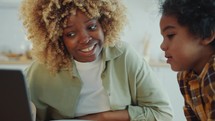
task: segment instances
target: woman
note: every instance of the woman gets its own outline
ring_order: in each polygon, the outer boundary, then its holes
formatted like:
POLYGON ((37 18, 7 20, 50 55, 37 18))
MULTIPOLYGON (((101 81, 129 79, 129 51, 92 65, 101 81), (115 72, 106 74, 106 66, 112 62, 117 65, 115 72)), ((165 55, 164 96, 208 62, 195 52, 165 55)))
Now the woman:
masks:
POLYGON ((24 0, 22 4, 21 15, 24 24, 27 29, 28 35, 33 44, 33 54, 36 61, 27 69, 26 77, 30 84, 30 92, 32 101, 35 105, 37 110, 37 120, 40 121, 54 119, 79 119, 103 121, 130 121, 144 120, 153 121, 157 120, 162 121, 168 121, 172 119, 172 113, 168 99, 162 88, 148 64, 141 58, 136 53, 130 46, 120 40, 120 33, 125 24, 126 17, 124 12, 125 8, 119 0, 58 0, 54 1, 50 0, 24 0))

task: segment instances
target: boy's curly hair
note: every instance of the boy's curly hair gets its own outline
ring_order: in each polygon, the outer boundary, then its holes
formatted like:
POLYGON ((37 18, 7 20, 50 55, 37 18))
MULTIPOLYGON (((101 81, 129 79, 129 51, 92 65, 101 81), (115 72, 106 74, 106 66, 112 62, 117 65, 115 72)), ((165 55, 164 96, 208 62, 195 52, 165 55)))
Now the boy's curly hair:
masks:
MULTIPOLYGON (((164 15, 176 17, 177 20, 179 24, 188 28, 189 32, 195 36, 204 39, 210 37, 214 34, 215 34, 215 0, 165 0, 161 5, 160 12, 164 15)), ((211 44, 215 49, 215 39, 211 44)))
POLYGON ((123 28, 126 21, 125 6, 121 2, 121 0, 23 0, 21 4, 20 11, 20 17, 23 21, 23 24, 27 31, 27 36, 30 41, 32 41, 33 46, 32 50, 32 54, 35 60, 36 59, 41 63, 45 64, 51 72, 56 73, 62 68, 71 69, 71 58, 66 50, 62 41, 61 41, 63 29, 66 25, 66 17, 71 14, 75 13, 77 9, 83 12, 90 18, 98 18, 103 30, 105 37, 104 45, 107 46, 114 45, 118 41, 120 37, 120 33, 123 28))

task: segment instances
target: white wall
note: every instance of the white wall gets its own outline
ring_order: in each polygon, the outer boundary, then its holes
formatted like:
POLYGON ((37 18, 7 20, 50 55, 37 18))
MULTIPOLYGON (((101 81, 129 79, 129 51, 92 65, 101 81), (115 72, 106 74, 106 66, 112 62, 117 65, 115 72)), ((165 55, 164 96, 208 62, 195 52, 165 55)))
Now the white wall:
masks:
POLYGON ((0 17, 1 15, 0 24, 0 51, 4 51, 7 52, 9 51, 17 53, 21 53, 25 50, 22 49, 26 49, 23 47, 30 42, 27 42, 24 37, 24 33, 21 22, 18 18, 18 6, 11 6, 8 4, 7 3, 4 7, 0 2, 0 17))
MULTIPOLYGON (((162 52, 159 47, 162 40, 160 33, 159 26, 159 22, 160 16, 158 12, 159 11, 158 7, 157 0, 123 0, 128 8, 129 23, 122 35, 122 39, 132 44, 136 48, 139 53, 143 55, 144 49, 144 40, 149 39, 149 47, 148 51, 151 59, 154 60, 158 60, 162 59, 162 52)), ((21 22, 18 18, 18 8, 19 0, 14 0, 17 2, 11 2, 12 0, 6 1, 8 0, 0 0, 0 17, 1 15, 0 24, 0 51, 10 51, 18 53, 23 52, 25 46, 29 46, 29 42, 25 40, 24 32, 22 26, 21 22)), ((163 66, 161 67, 153 66, 153 68, 157 74, 162 83, 170 98, 175 115, 174 121, 185 121, 182 109, 183 103, 183 99, 179 91, 178 85, 176 79, 176 73, 171 70, 169 66, 163 66)), ((9 66, 1 65, 1 67, 7 68, 9 66)))
POLYGON ((159 60, 162 52, 161 53, 160 46, 162 38, 160 34, 159 25, 160 14, 159 13, 158 0, 124 0, 125 4, 126 4, 128 9, 129 25, 127 26, 125 31, 122 36, 123 40, 128 42, 135 46, 136 50, 137 49, 142 55, 144 51, 143 45, 144 47, 144 40, 147 39, 149 40, 149 52, 151 59, 155 60, 159 60))

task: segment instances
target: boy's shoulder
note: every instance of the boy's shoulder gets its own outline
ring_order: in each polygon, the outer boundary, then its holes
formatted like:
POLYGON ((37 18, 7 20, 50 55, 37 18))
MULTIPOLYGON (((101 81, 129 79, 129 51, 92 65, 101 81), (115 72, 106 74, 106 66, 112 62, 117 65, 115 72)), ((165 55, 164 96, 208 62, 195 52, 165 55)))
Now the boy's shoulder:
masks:
POLYGON ((177 73, 177 78, 180 84, 180 81, 187 80, 191 79, 191 78, 193 79, 195 75, 196 79, 197 77, 200 78, 204 79, 206 77, 206 73, 208 75, 212 75, 214 73, 215 75, 215 55, 212 55, 208 62, 206 63, 202 69, 201 73, 198 75, 193 71, 192 70, 182 71, 177 73))

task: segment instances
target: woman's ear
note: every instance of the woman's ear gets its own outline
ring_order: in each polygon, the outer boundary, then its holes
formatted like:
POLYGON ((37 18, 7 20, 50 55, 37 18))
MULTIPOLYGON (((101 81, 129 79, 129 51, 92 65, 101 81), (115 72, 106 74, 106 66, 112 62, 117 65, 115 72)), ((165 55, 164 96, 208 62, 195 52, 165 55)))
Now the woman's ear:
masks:
POLYGON ((214 41, 215 41, 215 31, 210 37, 206 38, 201 42, 203 45, 207 45, 214 41))

